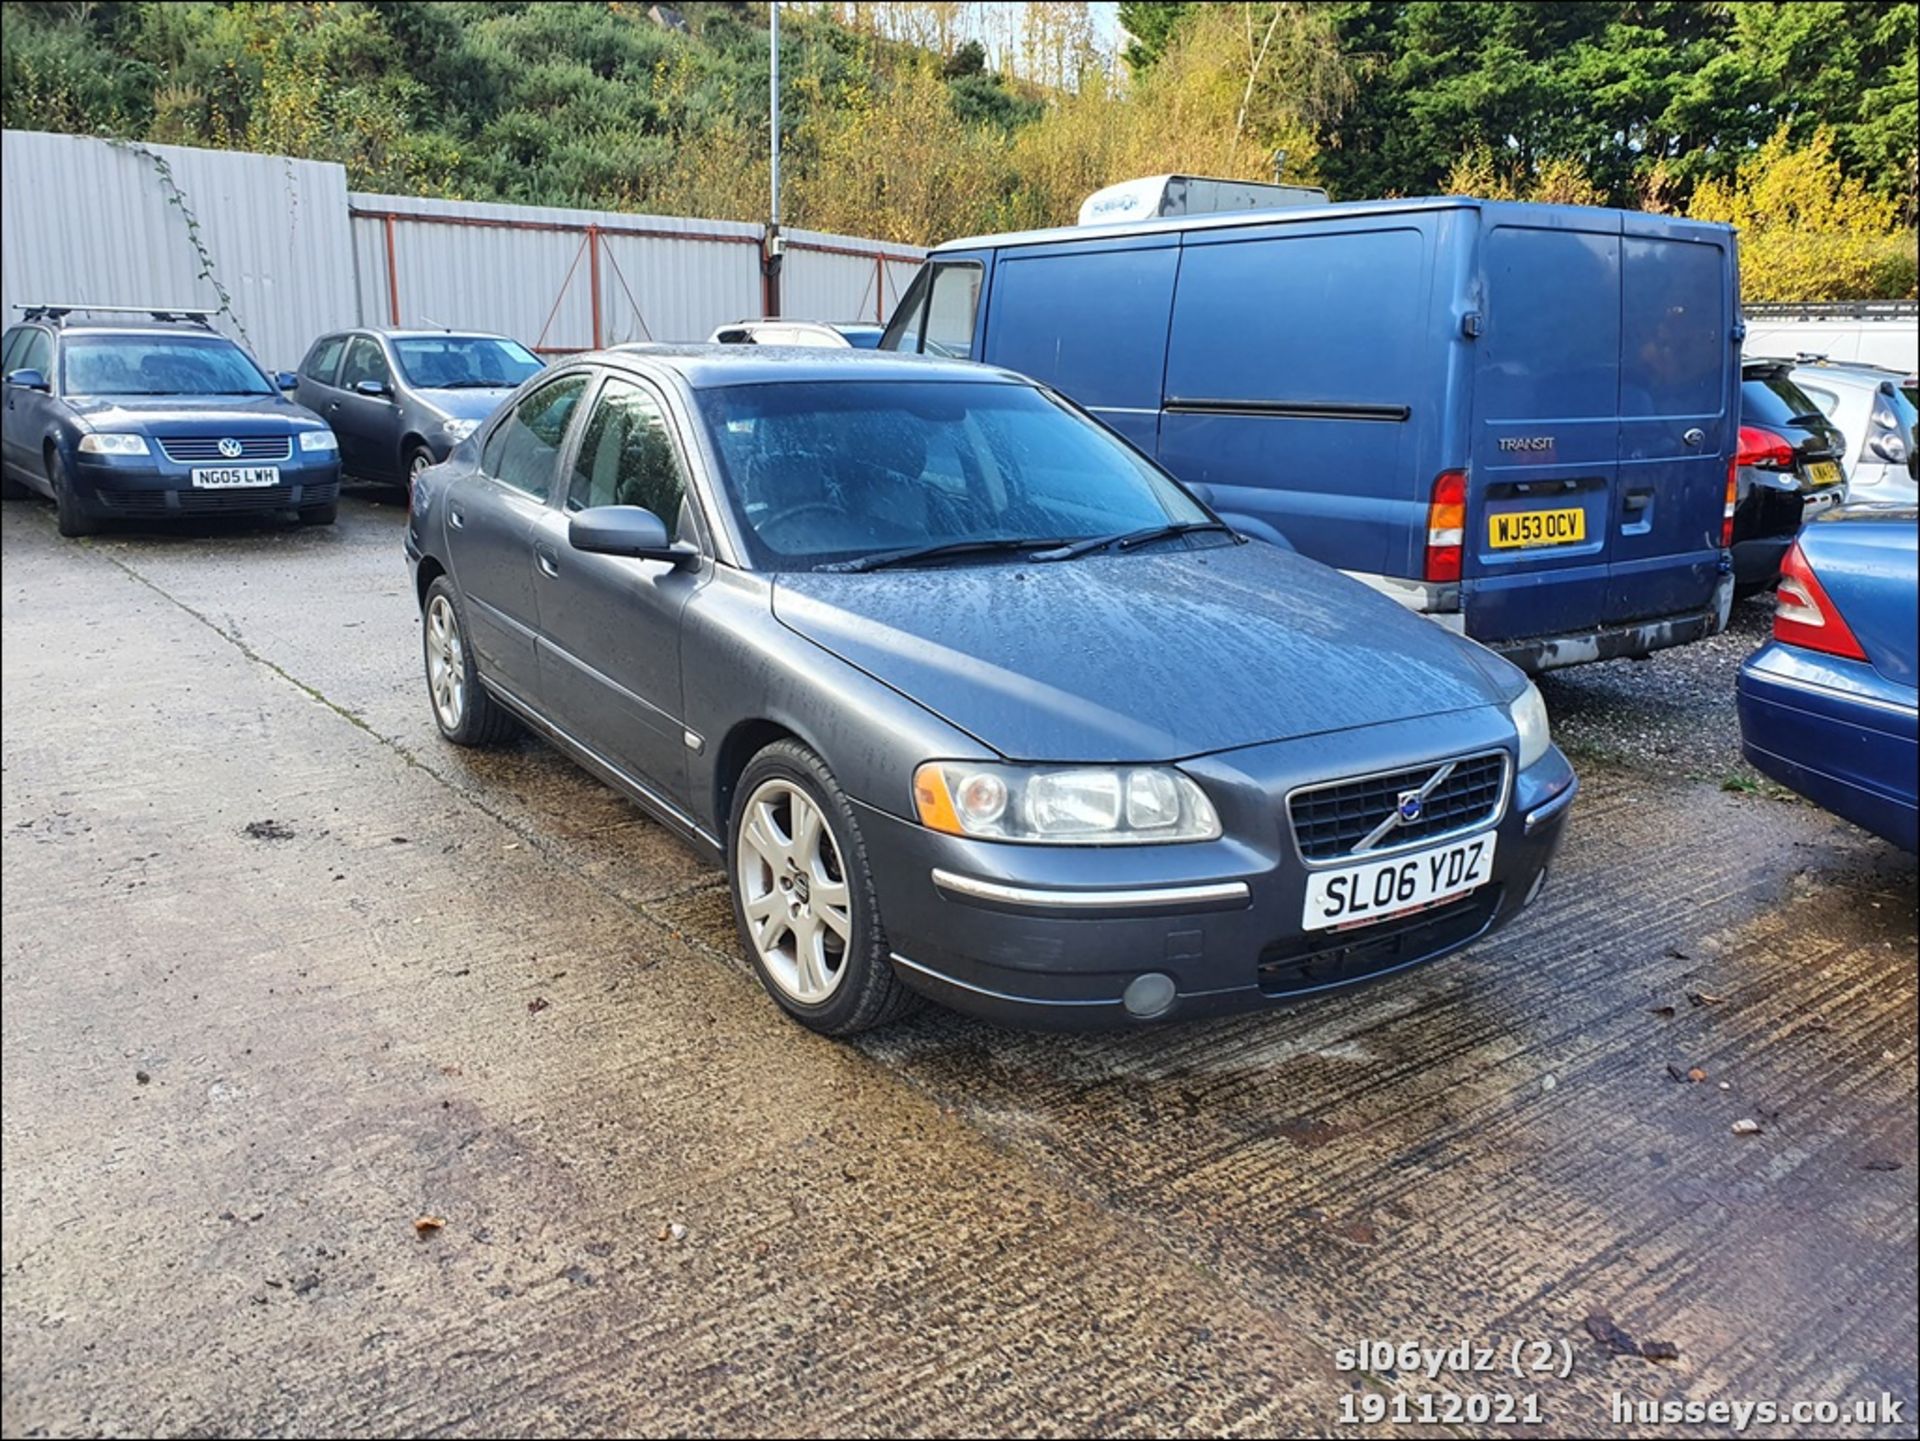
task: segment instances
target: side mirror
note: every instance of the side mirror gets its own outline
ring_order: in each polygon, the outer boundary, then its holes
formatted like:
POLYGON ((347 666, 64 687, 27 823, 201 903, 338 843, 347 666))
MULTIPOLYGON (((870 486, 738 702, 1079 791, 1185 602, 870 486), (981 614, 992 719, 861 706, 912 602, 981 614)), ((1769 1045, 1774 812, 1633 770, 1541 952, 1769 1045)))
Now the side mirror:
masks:
POLYGON ((356 392, 362 395, 375 398, 383 398, 391 395, 391 387, 387 382, 371 378, 359 380, 355 386, 356 392))
POLYGON ((1193 496, 1210 509, 1217 509, 1218 503, 1211 486, 1204 483, 1185 483, 1185 489, 1193 496))
POLYGON ((609 505, 585 509, 574 514, 569 522, 569 543, 574 549, 586 552, 662 561, 677 565, 685 563, 697 554, 693 547, 675 544, 670 538, 665 523, 651 511, 639 506, 609 505))
POLYGON ((46 378, 40 370, 24 368, 8 373, 5 378, 6 384, 30 390, 49 391, 50 387, 46 378))
POLYGON ((283 392, 289 392, 298 388, 298 378, 295 373, 287 371, 277 371, 274 376, 276 388, 283 392))

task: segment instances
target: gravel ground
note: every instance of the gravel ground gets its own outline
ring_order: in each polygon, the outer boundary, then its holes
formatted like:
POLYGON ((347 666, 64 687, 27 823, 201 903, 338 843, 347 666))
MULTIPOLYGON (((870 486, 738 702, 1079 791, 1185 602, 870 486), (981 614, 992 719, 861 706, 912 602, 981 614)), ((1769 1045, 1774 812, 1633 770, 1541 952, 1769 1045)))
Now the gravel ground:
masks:
POLYGON ((1742 758, 1734 688, 1741 662, 1768 638, 1774 599, 1769 592, 1735 603, 1727 631, 1706 641, 1658 652, 1645 661, 1620 660, 1550 672, 1539 681, 1559 743, 1573 756, 1602 759, 1631 767, 1716 782, 1733 789, 1756 789, 1783 797, 1789 794, 1758 775, 1742 758))

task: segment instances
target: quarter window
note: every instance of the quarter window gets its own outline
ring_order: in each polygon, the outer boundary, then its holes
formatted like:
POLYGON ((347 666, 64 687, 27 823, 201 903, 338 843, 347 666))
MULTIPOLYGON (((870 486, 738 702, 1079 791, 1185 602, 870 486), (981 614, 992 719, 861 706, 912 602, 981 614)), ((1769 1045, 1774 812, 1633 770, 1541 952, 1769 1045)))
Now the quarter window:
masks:
POLYGON ((562 377, 526 396, 496 428, 483 448, 482 465, 484 472, 511 487, 543 501, 550 493, 559 452, 572 414, 589 380, 585 372, 562 377))
POLYGON ((602 505, 631 505, 645 507, 676 530, 684 530, 682 508, 686 492, 685 473, 672 435, 658 402, 641 387, 620 379, 608 380, 588 420, 575 462, 567 502, 569 512, 602 505))
POLYGON ((348 347, 337 385, 343 389, 352 389, 364 380, 373 380, 390 385, 390 372, 386 359, 377 342, 369 337, 354 337, 348 347))
POLYGON ((316 344, 303 368, 303 372, 307 377, 323 384, 333 384, 346 342, 346 336, 334 336, 323 339, 316 344))

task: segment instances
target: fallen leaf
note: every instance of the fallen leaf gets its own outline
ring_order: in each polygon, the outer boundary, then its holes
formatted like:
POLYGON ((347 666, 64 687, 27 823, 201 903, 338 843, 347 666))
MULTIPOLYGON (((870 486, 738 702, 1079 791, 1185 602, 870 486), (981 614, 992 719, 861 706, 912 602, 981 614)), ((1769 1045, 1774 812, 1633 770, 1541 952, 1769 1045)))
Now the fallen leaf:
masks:
POLYGON ((1698 1083, 1707 1079, 1707 1071, 1697 1066, 1687 1070, 1687 1080, 1692 1083, 1698 1083))
POLYGON ((424 1235, 430 1232, 442 1229, 446 1223, 444 1217, 423 1214, 415 1218, 413 1225, 417 1233, 424 1235))
POLYGON ((1674 1063, 1668 1063, 1666 1067, 1667 1072, 1673 1081, 1684 1083, 1688 1081, 1688 1073, 1685 1069, 1674 1063))
POLYGON ((528 1002, 527 1008, 530 1014, 536 1014, 548 1008, 551 1004, 543 997, 537 997, 528 1002))
POLYGON ((1600 1344, 1616 1354, 1631 1355, 1641 1355, 1638 1343, 1631 1336, 1616 1325, 1609 1313, 1603 1310, 1595 1310, 1586 1317, 1585 1326, 1589 1334, 1600 1344))
POLYGON ((1688 992, 1689 1002, 1696 1007, 1702 1007, 1720 1004, 1725 997, 1703 992, 1688 992))
POLYGON ((1762 1128, 1758 1122, 1751 1119, 1743 1118, 1733 1122, 1731 1128, 1733 1134, 1740 1135, 1760 1134, 1762 1128))
POLYGON ((1889 1172, 1899 1170, 1903 1163, 1898 1159, 1882 1156, 1874 1156, 1865 1159, 1859 1163, 1861 1169, 1877 1172, 1889 1172))
POLYGON ((1650 1008, 1650 1013, 1663 1018, 1672 1018, 1676 1013, 1676 1007, 1670 1004, 1664 1004, 1650 1008))
POLYGON ((1669 1341, 1654 1340, 1641 1343, 1639 1354, 1645 1359, 1653 1361, 1675 1361, 1679 1356, 1677 1345, 1669 1341))
POLYGON ((677 1242, 684 1239, 687 1234, 687 1229, 684 1224, 677 1222, 670 1222, 662 1225, 657 1234, 657 1239, 662 1242, 671 1241, 677 1242))

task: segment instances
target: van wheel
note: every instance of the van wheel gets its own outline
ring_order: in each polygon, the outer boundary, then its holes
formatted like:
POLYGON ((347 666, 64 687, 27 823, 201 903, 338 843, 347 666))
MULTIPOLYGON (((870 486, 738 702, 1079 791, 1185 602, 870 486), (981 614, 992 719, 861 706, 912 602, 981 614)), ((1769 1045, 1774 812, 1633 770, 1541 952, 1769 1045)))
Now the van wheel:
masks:
POLYGON ((58 532, 64 537, 75 538, 94 534, 99 529, 99 522, 85 502, 75 491, 62 459, 56 451, 48 458, 48 476, 54 492, 58 532))
POLYGON ((440 576, 430 586, 422 612, 424 659, 430 706, 441 734, 456 745, 479 747, 495 744, 513 734, 514 720, 480 683, 472 650, 468 644, 455 589, 448 577, 440 576))
POLYGON ((909 1011, 919 999, 896 977, 863 842, 846 796, 822 760, 797 741, 783 740, 766 747, 750 762, 736 787, 730 826, 731 891, 737 927, 756 974, 772 998, 795 1020, 821 1034, 844 1037, 890 1022, 909 1011))

